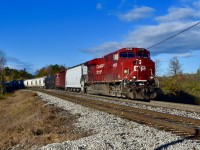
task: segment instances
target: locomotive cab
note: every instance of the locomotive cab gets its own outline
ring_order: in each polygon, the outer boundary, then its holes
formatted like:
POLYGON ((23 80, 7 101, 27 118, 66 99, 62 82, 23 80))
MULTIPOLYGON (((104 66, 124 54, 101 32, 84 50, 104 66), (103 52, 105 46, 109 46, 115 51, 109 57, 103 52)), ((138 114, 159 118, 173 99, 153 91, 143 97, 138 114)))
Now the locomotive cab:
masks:
POLYGON ((122 82, 122 94, 129 98, 134 99, 144 99, 149 100, 156 97, 156 93, 157 85, 155 77, 155 66, 154 62, 150 59, 150 53, 146 49, 140 48, 129 48, 124 52, 120 52, 119 54, 121 61, 123 73, 122 74, 123 77, 122 82), (125 53, 127 54, 125 58, 125 53))
POLYGON ((123 73, 122 74, 122 78, 125 79, 138 81, 137 80, 145 81, 149 80, 153 78, 155 73, 155 66, 154 62, 150 59, 150 55, 148 51, 144 49, 140 49, 137 48, 133 49, 128 49, 127 51, 119 52, 119 61, 121 64, 123 73))

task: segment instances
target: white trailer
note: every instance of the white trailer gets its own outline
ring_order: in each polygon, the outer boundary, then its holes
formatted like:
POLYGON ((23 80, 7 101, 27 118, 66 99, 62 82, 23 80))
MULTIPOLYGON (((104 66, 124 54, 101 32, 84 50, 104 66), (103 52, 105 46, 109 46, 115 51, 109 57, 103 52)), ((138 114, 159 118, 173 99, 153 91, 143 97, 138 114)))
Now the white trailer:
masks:
POLYGON ((85 64, 81 64, 76 66, 75 66, 68 69, 67 70, 66 75, 66 79, 65 86, 66 90, 71 91, 83 91, 84 89, 84 81, 82 81, 83 76, 86 75, 87 75, 87 66, 83 65, 85 64))

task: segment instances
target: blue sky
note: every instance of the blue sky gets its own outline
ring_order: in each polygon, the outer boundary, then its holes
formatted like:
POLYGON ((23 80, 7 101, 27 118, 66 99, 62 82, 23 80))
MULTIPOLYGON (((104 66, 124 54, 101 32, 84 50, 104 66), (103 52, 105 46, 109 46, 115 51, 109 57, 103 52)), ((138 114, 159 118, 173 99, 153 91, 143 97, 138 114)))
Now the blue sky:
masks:
MULTIPOLYGON (((32 73, 41 68, 51 64, 59 64, 68 67, 76 65, 97 57, 100 57, 123 47, 140 47, 147 48, 169 37, 174 35, 188 27, 200 21, 200 0, 167 0, 163 1, 159 0, 0 0, 0 49, 6 53, 7 59, 7 66, 14 68, 21 69, 25 68, 32 73)), ((183 72, 190 73, 195 73, 200 66, 200 24, 190 30, 162 44, 150 49, 153 60, 160 60, 160 69, 159 74, 164 75, 168 74, 169 60, 173 57, 178 57, 182 66, 183 72)))

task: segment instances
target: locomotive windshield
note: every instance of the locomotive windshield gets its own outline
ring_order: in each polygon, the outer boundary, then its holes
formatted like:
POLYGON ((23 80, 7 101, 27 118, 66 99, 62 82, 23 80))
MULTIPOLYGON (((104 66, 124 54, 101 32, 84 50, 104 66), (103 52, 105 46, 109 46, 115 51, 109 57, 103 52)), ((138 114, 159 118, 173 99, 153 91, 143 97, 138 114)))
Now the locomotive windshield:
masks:
POLYGON ((120 58, 131 58, 135 57, 135 56, 134 52, 121 52, 120 54, 120 58))
POLYGON ((149 58, 149 54, 141 52, 138 52, 137 56, 139 57, 148 58, 149 58))

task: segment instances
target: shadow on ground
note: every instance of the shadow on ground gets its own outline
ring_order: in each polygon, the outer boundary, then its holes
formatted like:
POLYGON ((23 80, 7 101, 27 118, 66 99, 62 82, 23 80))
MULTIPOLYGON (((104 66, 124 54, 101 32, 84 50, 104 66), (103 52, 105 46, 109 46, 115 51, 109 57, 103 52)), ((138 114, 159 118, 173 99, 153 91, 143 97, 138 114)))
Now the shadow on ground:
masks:
POLYGON ((161 150, 166 149, 171 146, 174 145, 179 144, 177 143, 181 143, 185 140, 187 140, 191 139, 191 140, 195 138, 197 136, 190 136, 177 140, 171 142, 160 146, 154 149, 155 150, 161 150))
POLYGON ((164 101, 177 103, 190 104, 199 105, 199 100, 195 97, 186 92, 181 90, 182 91, 176 91, 176 92, 172 94, 173 93, 164 93, 163 91, 159 90, 158 93, 158 95, 156 99, 158 101, 164 101))

